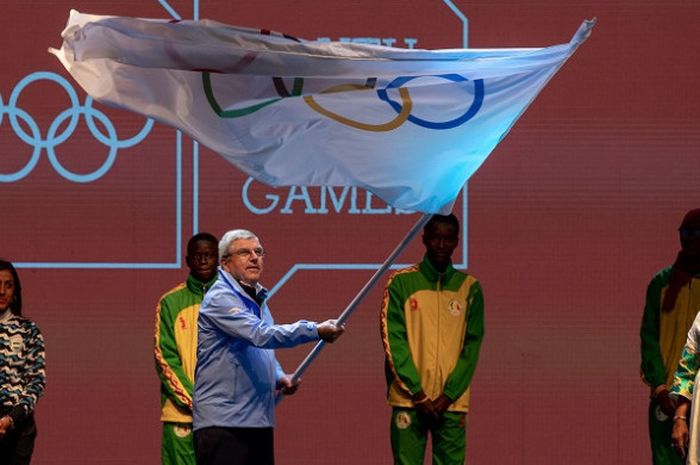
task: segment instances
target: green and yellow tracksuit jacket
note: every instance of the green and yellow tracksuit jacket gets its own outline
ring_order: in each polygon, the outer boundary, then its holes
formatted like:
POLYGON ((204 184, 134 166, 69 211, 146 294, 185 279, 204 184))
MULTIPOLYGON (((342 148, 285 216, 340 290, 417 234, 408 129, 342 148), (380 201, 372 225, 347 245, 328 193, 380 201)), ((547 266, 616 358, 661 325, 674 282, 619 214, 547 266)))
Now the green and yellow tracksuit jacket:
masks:
POLYGON ((161 422, 192 423, 192 400, 194 373, 196 364, 197 334, 197 324, 199 308, 205 293, 217 279, 215 278, 204 284, 190 275, 185 283, 180 284, 163 295, 158 304, 156 312, 155 335, 155 347, 154 352, 157 372, 161 380, 161 422))
POLYGON ((483 297, 480 285, 474 277, 456 270, 450 263, 444 273, 439 273, 425 256, 421 263, 397 272, 391 277, 385 289, 381 313, 381 331, 386 359, 386 373, 388 388, 388 404, 395 407, 414 407, 411 397, 422 390, 433 400, 445 393, 453 402, 448 411, 467 412, 469 407, 469 388, 477 363, 484 332, 483 297))
POLYGON ((688 332, 700 308, 700 276, 695 276, 688 285, 681 288, 676 299, 673 309, 667 312, 661 311, 662 304, 671 276, 671 267, 668 267, 655 274, 647 288, 646 301, 640 332, 641 340, 641 370, 642 380, 653 389, 658 386, 664 384, 670 387, 686 341, 688 332))

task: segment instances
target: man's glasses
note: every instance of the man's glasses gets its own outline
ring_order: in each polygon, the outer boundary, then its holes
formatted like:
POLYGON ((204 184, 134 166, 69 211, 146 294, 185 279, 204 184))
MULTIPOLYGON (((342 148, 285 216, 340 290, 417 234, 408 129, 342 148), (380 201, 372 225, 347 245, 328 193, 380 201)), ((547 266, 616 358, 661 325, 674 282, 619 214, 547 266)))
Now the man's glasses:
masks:
POLYGON ((684 238, 691 238, 696 237, 694 238, 700 237, 700 229, 680 228, 679 231, 681 237, 684 238))
POLYGON ((234 255, 242 259, 247 259, 251 257, 253 253, 259 257, 263 257, 265 253, 264 249, 262 247, 258 247, 253 249, 244 248, 238 249, 228 256, 234 255))

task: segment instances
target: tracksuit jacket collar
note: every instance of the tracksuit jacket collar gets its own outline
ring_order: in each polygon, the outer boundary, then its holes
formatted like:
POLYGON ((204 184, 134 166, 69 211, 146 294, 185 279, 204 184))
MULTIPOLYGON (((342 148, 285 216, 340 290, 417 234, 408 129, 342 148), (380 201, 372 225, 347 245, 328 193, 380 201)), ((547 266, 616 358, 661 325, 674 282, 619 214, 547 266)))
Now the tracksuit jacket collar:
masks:
POLYGON ((450 278, 456 271, 451 262, 447 266, 444 273, 440 273, 435 267, 430 260, 426 254, 423 259, 419 266, 420 271, 432 282, 439 282, 437 281, 445 282, 450 279, 450 278))
POLYGON ((217 280, 217 274, 209 281, 205 283, 195 278, 190 274, 187 279, 186 284, 188 288, 193 294, 203 297, 204 295, 217 280))

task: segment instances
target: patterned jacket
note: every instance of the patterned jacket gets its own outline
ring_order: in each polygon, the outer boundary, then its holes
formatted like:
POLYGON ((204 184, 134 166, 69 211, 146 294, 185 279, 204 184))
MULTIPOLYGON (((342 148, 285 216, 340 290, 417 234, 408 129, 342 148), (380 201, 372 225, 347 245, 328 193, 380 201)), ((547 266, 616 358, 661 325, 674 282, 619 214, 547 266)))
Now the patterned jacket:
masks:
POLYGON ((43 395, 45 387, 45 355, 43 338, 36 324, 26 318, 12 314, 8 311, 0 319, 0 403, 12 418, 16 425, 33 412, 38 399, 43 395))

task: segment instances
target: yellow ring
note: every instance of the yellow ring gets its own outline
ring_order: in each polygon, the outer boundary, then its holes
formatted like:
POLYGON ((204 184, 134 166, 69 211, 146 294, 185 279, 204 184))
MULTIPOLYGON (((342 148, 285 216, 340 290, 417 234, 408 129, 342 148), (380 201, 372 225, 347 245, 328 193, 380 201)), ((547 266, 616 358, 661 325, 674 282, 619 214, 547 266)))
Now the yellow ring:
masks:
MULTIPOLYGON (((407 88, 400 87, 399 92, 402 102, 402 110, 393 120, 383 124, 368 124, 355 121, 332 112, 322 107, 314 100, 312 96, 305 96, 303 97, 306 104, 315 111, 339 123, 361 130, 377 132, 386 132, 397 128, 403 124, 408 118, 412 110, 412 102, 407 88)), ((322 92, 321 94, 345 91, 366 89, 365 86, 350 84, 345 84, 332 87, 322 92)))

